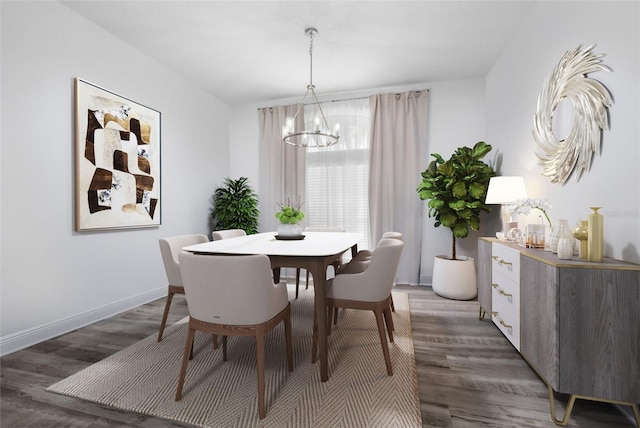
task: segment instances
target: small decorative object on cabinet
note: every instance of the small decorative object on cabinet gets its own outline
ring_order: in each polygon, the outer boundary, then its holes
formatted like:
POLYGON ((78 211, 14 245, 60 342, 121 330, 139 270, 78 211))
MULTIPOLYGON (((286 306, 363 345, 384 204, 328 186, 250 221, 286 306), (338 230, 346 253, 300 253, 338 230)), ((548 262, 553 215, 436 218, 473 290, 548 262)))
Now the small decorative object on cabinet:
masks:
POLYGON ((573 236, 579 241, 579 259, 588 259, 588 220, 580 220, 578 225, 572 231, 573 236))
POLYGON ((603 216, 597 211, 602 207, 590 207, 593 211, 593 213, 589 215, 588 226, 588 260, 594 262, 601 262, 603 259, 603 216))
POLYGON ((526 248, 536 248, 541 249, 545 247, 545 225, 541 224, 527 224, 526 243, 526 248))
POLYGON ((550 237, 552 231, 551 221, 547 212, 552 207, 546 200, 542 199, 526 198, 517 201, 517 204, 513 211, 513 215, 521 214, 528 215, 533 208, 543 213, 538 217, 539 220, 537 225, 535 224, 527 225, 527 232, 525 242, 525 246, 528 248, 542 248, 549 249, 550 237), (549 233, 546 225, 544 224, 542 215, 544 215, 545 218, 551 233, 549 233))
POLYGON ((558 219, 558 225, 554 228, 553 233, 551 239, 550 248, 553 253, 557 253, 558 249, 558 244, 561 238, 569 238, 573 239, 572 233, 568 223, 568 220, 564 219, 558 219))
POLYGON ((574 237, 569 238, 567 237, 561 237, 558 242, 557 250, 558 258, 564 260, 569 259, 572 257, 574 250, 574 237))
POLYGON ((556 425, 567 426, 576 399, 598 401, 631 406, 637 424, 640 428, 640 375, 640 341, 638 335, 640 320, 640 265, 606 258, 600 264, 577 259, 562 260, 550 253, 521 247, 492 238, 480 238, 478 242, 478 301, 480 305, 480 320, 488 314, 499 329, 546 384, 548 388, 551 418, 556 425), (564 416, 559 420, 555 413, 554 391, 570 395, 564 416))

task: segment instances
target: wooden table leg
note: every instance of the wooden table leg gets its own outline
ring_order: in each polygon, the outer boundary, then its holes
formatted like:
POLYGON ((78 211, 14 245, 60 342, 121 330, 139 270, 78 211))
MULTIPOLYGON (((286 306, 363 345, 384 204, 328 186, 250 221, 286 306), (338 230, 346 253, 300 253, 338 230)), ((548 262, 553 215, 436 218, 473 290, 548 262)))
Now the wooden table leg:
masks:
POLYGON ((357 254, 358 250, 357 248, 357 244, 354 244, 351 248, 352 259, 353 258, 355 258, 357 254))
POLYGON ((326 267, 323 260, 315 260, 311 263, 310 270, 314 280, 314 287, 315 299, 314 297, 318 334, 319 356, 321 381, 325 382, 329 379, 328 370, 328 353, 327 349, 326 318, 327 314, 326 305, 326 267))

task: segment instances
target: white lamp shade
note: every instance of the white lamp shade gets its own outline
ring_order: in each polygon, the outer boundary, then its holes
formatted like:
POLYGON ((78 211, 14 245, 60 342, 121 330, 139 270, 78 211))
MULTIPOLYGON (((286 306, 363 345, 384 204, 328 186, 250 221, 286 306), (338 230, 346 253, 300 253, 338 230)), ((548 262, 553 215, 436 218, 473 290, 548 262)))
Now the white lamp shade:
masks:
POLYGON ((527 195, 523 177, 519 176, 500 176, 491 178, 489 184, 485 201, 486 204, 512 204, 520 199, 527 198, 527 195))

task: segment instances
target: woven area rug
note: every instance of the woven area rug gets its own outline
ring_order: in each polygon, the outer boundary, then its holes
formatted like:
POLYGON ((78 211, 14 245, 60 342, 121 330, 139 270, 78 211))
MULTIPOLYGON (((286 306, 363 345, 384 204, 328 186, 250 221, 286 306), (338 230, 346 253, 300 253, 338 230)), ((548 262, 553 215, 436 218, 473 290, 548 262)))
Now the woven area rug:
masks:
POLYGON ((301 289, 299 298, 294 300, 294 291, 290 285, 289 293, 292 309, 294 372, 287 372, 283 327, 276 328, 267 335, 265 369, 267 417, 260 421, 257 415, 257 383, 255 361, 255 341, 251 338, 228 338, 228 362, 222 362, 221 347, 214 351, 210 336, 197 332, 193 358, 189 363, 182 401, 174 401, 181 360, 186 338, 187 324, 185 319, 167 328, 162 342, 158 343, 155 334, 51 386, 46 390, 121 409, 206 427, 421 427, 419 398, 407 294, 394 291, 394 343, 389 343, 394 375, 387 376, 374 316, 371 311, 340 310, 338 322, 328 339, 330 380, 326 382, 320 382, 319 365, 310 363, 313 303, 313 289, 301 289))

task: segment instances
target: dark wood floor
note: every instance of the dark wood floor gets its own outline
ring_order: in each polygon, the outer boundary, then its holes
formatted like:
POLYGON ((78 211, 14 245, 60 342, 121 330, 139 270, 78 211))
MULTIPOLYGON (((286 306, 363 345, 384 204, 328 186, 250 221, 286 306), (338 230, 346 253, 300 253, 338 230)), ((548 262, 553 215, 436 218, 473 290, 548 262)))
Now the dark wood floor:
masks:
MULTIPOLYGON (((478 321, 478 303, 453 301, 439 298, 429 288, 401 287, 409 292, 423 427, 553 427, 550 417, 547 390, 544 384, 490 321, 478 321)), ((46 392, 46 387, 148 336, 157 332, 165 299, 160 299, 127 312, 1 358, 1 380, 0 427, 16 427, 182 427, 189 426, 133 413, 119 411, 81 400, 46 392)), ((614 405, 577 400, 569 426, 584 428, 634 427, 635 423, 614 405)), ((175 322, 188 314, 184 297, 175 297, 169 322, 175 322)), ((557 411, 564 411, 565 396, 556 395, 557 411)))

